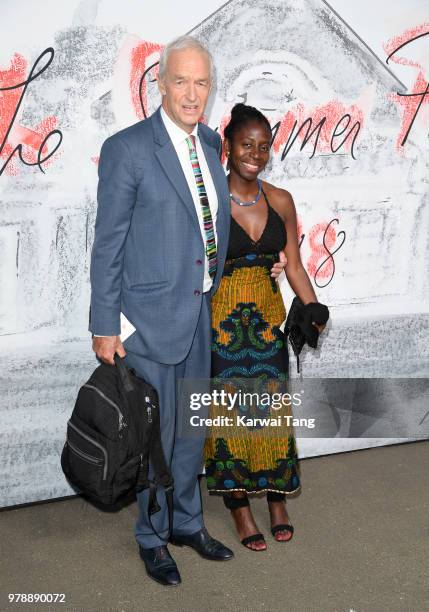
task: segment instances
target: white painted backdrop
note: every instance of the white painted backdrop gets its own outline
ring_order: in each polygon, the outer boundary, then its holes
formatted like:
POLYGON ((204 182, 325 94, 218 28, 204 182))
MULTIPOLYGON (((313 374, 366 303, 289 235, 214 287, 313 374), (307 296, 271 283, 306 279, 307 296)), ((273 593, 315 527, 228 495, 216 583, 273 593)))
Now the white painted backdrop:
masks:
MULTIPOLYGON (((176 2, 172 0, 120 3, 104 0, 35 3, 19 0, 1 7, 0 89, 25 82, 37 57, 50 46, 55 52, 50 66, 27 86, 0 91, 0 347, 2 357, 0 387, 0 506, 66 495, 70 492, 58 465, 67 421, 78 387, 95 365, 87 329, 89 294, 88 270, 94 225, 97 163, 101 143, 110 134, 154 111, 159 101, 155 81, 160 47, 175 36, 190 32, 205 41, 214 55, 217 71, 216 87, 206 116, 210 126, 222 129, 233 103, 244 100, 264 110, 273 124, 279 123, 267 178, 292 192, 300 219, 302 258, 317 287, 319 299, 330 306, 332 319, 318 351, 303 354, 303 377, 378 378, 428 377, 428 151, 429 106, 425 97, 403 146, 403 141, 420 99, 398 97, 398 93, 423 92, 429 77, 429 36, 421 36, 385 62, 388 55, 403 42, 429 30, 429 16, 424 0, 362 1, 358 6, 344 0, 279 0, 176 2), (299 135, 282 161, 285 146, 308 116, 313 118, 313 128, 326 116, 315 150, 316 132, 304 147, 299 135), (337 123, 347 112, 352 120, 342 137, 333 135, 337 123), (37 166, 59 142, 59 133, 49 136, 43 149, 41 141, 55 129, 61 133, 62 141, 53 157, 37 166), (337 152, 333 151, 357 120, 360 124, 337 152), (23 163, 16 152, 7 164, 8 157, 21 143, 23 163)), ((300 440, 302 457, 390 442, 374 436, 369 427, 366 439, 300 440)), ((408 399, 405 386, 397 408, 406 410, 408 399)), ((292 297, 283 280, 282 288, 287 304, 292 297)), ((35 72, 41 69, 50 57, 47 51, 35 72)))

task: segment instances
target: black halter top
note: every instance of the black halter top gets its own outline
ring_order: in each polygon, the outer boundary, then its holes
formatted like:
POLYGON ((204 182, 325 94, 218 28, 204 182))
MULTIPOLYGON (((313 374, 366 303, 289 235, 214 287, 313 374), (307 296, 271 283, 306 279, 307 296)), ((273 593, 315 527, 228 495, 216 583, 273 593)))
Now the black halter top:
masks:
POLYGON ((267 219, 265 226, 260 237, 257 241, 253 241, 241 225, 231 216, 230 234, 227 255, 227 260, 234 259, 253 253, 258 255, 269 254, 277 254, 286 247, 287 236, 284 222, 278 213, 272 208, 264 191, 262 191, 266 201, 268 210, 267 219))

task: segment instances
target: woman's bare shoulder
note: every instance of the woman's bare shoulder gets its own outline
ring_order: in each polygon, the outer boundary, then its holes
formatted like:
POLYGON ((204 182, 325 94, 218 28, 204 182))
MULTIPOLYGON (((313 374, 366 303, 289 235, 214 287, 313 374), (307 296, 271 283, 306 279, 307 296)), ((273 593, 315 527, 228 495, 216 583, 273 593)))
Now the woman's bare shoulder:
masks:
POLYGON ((282 188, 277 187, 263 180, 262 185, 264 190, 271 205, 280 213, 285 217, 293 211, 295 211, 294 201, 290 192, 282 188))

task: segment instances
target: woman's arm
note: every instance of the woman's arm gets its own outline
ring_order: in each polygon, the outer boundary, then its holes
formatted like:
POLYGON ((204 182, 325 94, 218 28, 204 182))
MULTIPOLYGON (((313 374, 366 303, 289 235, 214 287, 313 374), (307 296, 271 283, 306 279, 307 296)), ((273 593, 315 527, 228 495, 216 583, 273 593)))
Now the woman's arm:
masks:
MULTIPOLYGON (((296 211, 293 199, 291 195, 288 191, 281 189, 275 189, 275 196, 272 201, 285 224, 287 235, 287 243, 284 251, 286 256, 287 262, 285 268, 285 273, 288 281, 293 291, 301 300, 305 304, 318 301, 309 277, 301 261, 297 231, 297 222, 296 211)), ((326 325, 316 325, 320 333, 326 325)))

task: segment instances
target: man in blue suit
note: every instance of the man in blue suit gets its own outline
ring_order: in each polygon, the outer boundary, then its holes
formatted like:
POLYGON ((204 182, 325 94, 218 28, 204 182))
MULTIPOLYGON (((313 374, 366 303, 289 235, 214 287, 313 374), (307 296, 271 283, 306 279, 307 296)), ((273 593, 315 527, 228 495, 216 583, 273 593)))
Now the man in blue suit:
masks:
MULTIPOLYGON (((210 375, 210 354, 211 336, 210 298, 220 281, 226 254, 230 219, 230 200, 228 186, 220 160, 221 140, 218 134, 199 122, 209 96, 213 78, 211 54, 195 39, 186 35, 167 45, 160 60, 158 83, 163 105, 149 118, 123 130, 107 139, 102 147, 99 166, 98 207, 91 264, 91 304, 89 329, 93 334, 93 349, 101 360, 112 364, 115 351, 140 375, 157 388, 159 394, 162 443, 174 480, 173 543, 190 546, 206 559, 225 560, 233 558, 233 552, 210 536, 204 527, 198 478, 202 466, 204 430, 199 438, 179 437, 176 398, 176 384, 179 379, 208 379, 210 375), (137 330, 122 344, 120 338, 120 318, 122 312, 137 330)), ((147 514, 148 491, 138 495, 140 513, 136 524, 135 535, 148 575, 165 585, 180 584, 180 575, 166 545, 168 517, 163 499, 159 499, 162 510, 152 517, 158 536, 149 525, 147 514)))

